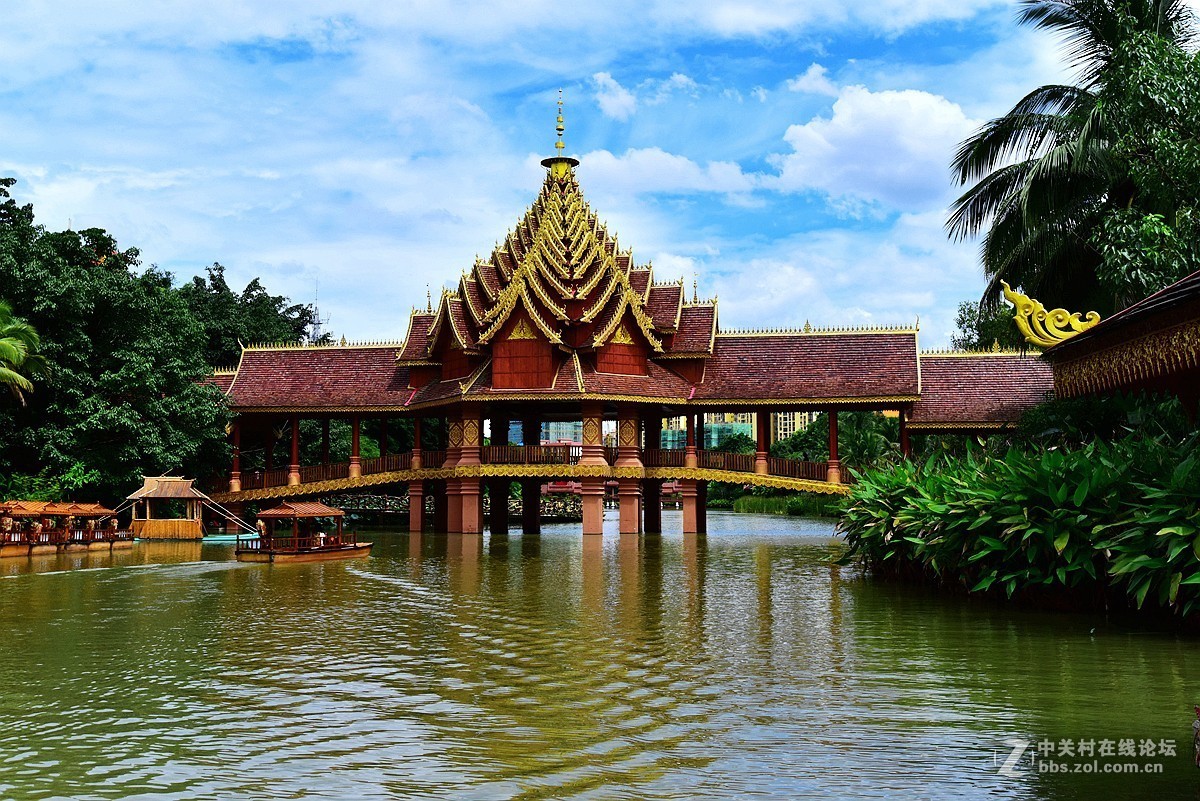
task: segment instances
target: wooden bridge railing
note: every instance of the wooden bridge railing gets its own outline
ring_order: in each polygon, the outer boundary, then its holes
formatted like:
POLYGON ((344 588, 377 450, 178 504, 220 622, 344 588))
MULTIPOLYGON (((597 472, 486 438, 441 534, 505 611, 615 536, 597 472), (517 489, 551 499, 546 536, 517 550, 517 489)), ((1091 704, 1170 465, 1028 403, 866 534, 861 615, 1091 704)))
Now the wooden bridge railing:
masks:
POLYGON ((349 476, 349 463, 332 463, 323 465, 301 466, 300 471, 301 482, 305 483, 346 478, 349 476))
POLYGON ((444 465, 446 458, 446 450, 422 449, 421 454, 421 460, 423 468, 427 469, 436 468, 440 468, 444 465))
POLYGON ((683 467, 685 463, 685 451, 681 449, 645 449, 642 454, 642 459, 644 466, 653 468, 670 467, 683 467))
POLYGON ((822 481, 827 479, 828 464, 823 462, 815 462, 769 457, 768 462, 769 473, 775 476, 822 481))
POLYGON ((369 475, 379 473, 406 470, 411 466, 411 453, 391 454, 375 458, 361 460, 361 469, 362 475, 369 475))
POLYGON ((482 461, 486 464, 547 464, 570 465, 579 463, 582 453, 582 446, 570 445, 523 446, 513 446, 487 446, 482 449, 482 461))
POLYGON ((744 454, 702 450, 698 452, 698 464, 700 468, 754 473, 755 464, 755 454, 744 454))

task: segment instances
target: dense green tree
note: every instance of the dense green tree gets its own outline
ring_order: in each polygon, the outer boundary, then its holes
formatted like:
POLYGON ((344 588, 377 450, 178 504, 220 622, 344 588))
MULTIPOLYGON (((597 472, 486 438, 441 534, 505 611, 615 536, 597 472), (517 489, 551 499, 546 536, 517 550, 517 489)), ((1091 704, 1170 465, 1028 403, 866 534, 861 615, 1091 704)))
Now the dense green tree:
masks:
POLYGON ((178 289, 180 295, 202 328, 204 334, 203 357, 208 364, 217 367, 238 364, 242 344, 307 341, 316 317, 312 305, 291 303, 287 297, 269 294, 256 277, 238 294, 226 282, 224 265, 215 263, 207 269, 207 278, 198 276, 178 289))
POLYGON ((721 438, 712 450, 722 452, 744 454, 756 452, 757 446, 755 440, 746 434, 738 433, 727 435, 721 438))
POLYGON ((982 261, 989 282, 983 299, 989 306, 998 302, 1000 281, 1005 280, 1053 306, 1084 307, 1106 313, 1121 301, 1098 280, 1097 269, 1103 258, 1092 240, 1107 211, 1131 205, 1139 191, 1128 165, 1112 151, 1123 122, 1100 99, 1122 47, 1139 34, 1151 34, 1171 48, 1194 40, 1194 18, 1184 0, 1022 0, 1018 20, 1061 35, 1069 62, 1080 71, 1077 85, 1047 85, 1033 90, 1002 117, 993 120, 961 145, 952 163, 958 181, 969 188, 952 206, 947 224, 952 237, 965 238, 983 234, 982 261))
MULTIPOLYGON (((875 412, 843 412, 838 413, 839 431, 839 459, 845 466, 861 469, 892 460, 899 455, 899 426, 897 418, 884 416, 875 412)), ((771 456, 809 461, 826 461, 829 457, 829 422, 827 413, 820 413, 804 429, 772 445, 771 456)))
POLYGON ((1099 94, 1104 113, 1119 116, 1123 123, 1112 147, 1139 191, 1133 203, 1109 211, 1091 240, 1103 258, 1099 271, 1100 282, 1125 306, 1200 268, 1200 96, 1200 54, 1186 52, 1155 35, 1137 32, 1114 54, 1109 81, 1099 94))
POLYGON ((1002 350, 1021 350, 1027 347, 1022 336, 1014 323, 1011 307, 1006 305, 994 306, 971 301, 965 301, 959 305, 955 322, 957 330, 951 339, 952 348, 963 350, 988 350, 998 345, 1002 350))
POLYGON ((165 273, 152 268, 139 273, 136 249, 121 250, 104 230, 50 232, 34 223, 33 209, 6 198, 0 205, 0 291, 40 334, 42 353, 51 367, 23 407, 0 405, 0 473, 23 475, 98 473, 98 479, 86 489, 89 497, 112 501, 133 489, 141 475, 172 471, 205 477, 214 467, 228 465, 224 430, 228 415, 219 392, 201 382, 209 371, 202 358, 203 332, 165 273))

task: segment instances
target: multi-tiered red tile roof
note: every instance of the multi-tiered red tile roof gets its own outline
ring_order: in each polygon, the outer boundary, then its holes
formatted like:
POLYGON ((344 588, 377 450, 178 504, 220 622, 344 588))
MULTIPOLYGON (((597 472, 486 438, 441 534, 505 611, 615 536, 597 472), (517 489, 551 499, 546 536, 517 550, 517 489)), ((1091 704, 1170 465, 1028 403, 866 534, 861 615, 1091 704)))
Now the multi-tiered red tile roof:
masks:
POLYGON ((682 281, 655 284, 650 266, 637 264, 590 208, 571 169, 578 162, 560 157, 546 162, 551 168, 534 203, 486 259, 478 259, 453 290, 411 316, 405 342, 392 345, 246 348, 233 383, 214 377, 236 410, 419 410, 470 402, 615 398, 662 402, 671 406, 902 408, 914 402, 913 425, 981 425, 1010 420, 1049 389, 1049 369, 1038 360, 1024 357, 918 357, 916 328, 719 333, 717 300, 686 299, 682 281))

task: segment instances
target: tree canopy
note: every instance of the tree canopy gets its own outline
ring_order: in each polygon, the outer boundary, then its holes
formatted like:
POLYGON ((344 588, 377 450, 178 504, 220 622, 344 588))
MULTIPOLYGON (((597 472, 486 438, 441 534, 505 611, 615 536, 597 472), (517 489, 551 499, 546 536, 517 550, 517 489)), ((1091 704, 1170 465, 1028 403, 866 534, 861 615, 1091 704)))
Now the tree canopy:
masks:
MULTIPOLYGON (((121 249, 113 237, 101 229, 53 232, 35 223, 32 206, 18 204, 4 191, 0 208, 0 295, 38 334, 47 369, 23 405, 0 397, 0 471, 9 487, 41 487, 63 476, 87 476, 87 482, 70 481, 57 486, 88 493, 86 499, 115 500, 140 483, 140 476, 170 471, 205 478, 228 466, 225 430, 229 417, 223 396, 205 381, 213 364, 236 362, 227 346, 241 336, 257 339, 297 339, 308 319, 304 310, 266 292, 256 280, 239 295, 227 289, 219 264, 208 273, 216 288, 201 278, 184 289, 174 287, 170 275, 153 267, 142 269, 136 248, 121 249), (222 310, 217 302, 228 296, 235 299, 222 310)), ((7 179, 0 191, 13 184, 7 179)))
MULTIPOLYGON (((1108 219, 1138 205, 1145 196, 1144 177, 1122 143, 1146 120, 1117 98, 1134 89, 1127 65, 1130 44, 1152 38, 1160 52, 1181 55, 1195 37, 1194 16, 1184 0, 1022 0, 1018 21, 1061 34, 1069 63, 1079 71, 1077 84, 1042 86, 1025 95, 1006 115, 991 121, 961 145, 951 164, 959 183, 970 187, 951 207, 947 227, 955 239, 983 234, 981 257, 989 283, 983 300, 989 305, 997 303, 1002 279, 1053 306, 1096 309, 1104 315, 1128 301, 1121 290, 1102 278, 1101 264, 1113 256, 1096 237, 1112 224, 1108 219)), ((1105 241, 1126 247, 1131 237, 1110 229, 1105 241)), ((1144 236, 1146 220, 1139 216, 1134 232, 1144 236)))
POLYGON ((305 341, 316 318, 312 305, 291 303, 287 297, 268 294, 258 278, 253 279, 240 293, 234 291, 226 281, 224 266, 216 262, 207 269, 207 277, 197 276, 179 288, 179 295, 203 329, 203 357, 206 363, 215 367, 236 365, 240 357, 242 344, 305 341))

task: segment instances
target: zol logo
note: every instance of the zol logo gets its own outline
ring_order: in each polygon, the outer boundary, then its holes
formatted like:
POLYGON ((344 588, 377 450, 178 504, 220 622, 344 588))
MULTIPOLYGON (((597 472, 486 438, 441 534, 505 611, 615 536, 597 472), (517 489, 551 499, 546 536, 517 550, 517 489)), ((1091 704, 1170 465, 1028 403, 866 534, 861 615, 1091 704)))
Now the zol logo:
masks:
POLYGON ((1004 741, 1006 745, 1011 746, 1011 751, 997 771, 999 775, 1016 778, 1022 775, 1015 769, 1030 744, 1029 740, 1014 738, 1009 738, 1004 741))

